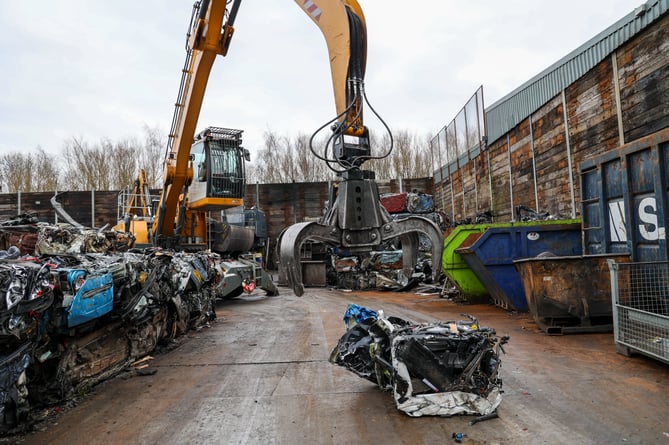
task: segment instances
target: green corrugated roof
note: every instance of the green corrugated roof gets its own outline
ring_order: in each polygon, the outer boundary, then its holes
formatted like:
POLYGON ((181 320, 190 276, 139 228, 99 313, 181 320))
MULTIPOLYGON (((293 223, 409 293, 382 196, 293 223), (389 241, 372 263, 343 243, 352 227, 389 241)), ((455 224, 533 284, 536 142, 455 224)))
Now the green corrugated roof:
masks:
POLYGON ((669 0, 649 0, 563 58, 540 73, 507 95, 486 108, 486 121, 489 144, 501 137, 542 106, 594 67, 621 46, 667 12, 669 0))

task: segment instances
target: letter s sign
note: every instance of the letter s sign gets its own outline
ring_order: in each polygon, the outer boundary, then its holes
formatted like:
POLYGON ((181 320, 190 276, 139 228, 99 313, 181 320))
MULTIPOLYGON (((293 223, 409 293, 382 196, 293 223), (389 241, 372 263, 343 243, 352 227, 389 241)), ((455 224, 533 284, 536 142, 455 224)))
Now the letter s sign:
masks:
POLYGON ((638 212, 639 220, 643 223, 638 226, 641 236, 645 239, 651 241, 656 241, 660 239, 665 239, 665 228, 658 225, 658 218, 656 213, 656 201, 654 197, 648 197, 641 200, 638 207, 638 212))

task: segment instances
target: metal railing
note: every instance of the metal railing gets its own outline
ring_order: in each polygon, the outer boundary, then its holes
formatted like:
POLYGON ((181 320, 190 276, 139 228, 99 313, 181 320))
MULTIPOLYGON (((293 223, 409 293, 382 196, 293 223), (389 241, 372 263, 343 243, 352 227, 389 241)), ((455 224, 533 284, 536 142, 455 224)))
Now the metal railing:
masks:
POLYGON ((126 215, 131 215, 134 217, 152 219, 154 214, 154 203, 158 202, 160 198, 160 195, 149 195, 148 198, 150 201, 146 202, 147 197, 141 193, 137 193, 131 189, 124 189, 119 192, 117 198, 117 221, 120 221, 126 217, 126 215))
POLYGON ((640 353, 664 362, 669 363, 669 261, 638 263, 617 263, 612 260, 608 260, 611 277, 612 303, 615 341, 618 352, 628 356, 634 353, 640 353))

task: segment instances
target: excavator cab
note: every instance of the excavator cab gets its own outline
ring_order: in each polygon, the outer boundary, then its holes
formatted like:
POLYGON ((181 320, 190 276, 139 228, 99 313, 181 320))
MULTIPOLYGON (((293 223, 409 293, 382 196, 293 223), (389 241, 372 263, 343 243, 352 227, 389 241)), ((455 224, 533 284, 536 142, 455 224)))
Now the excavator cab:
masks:
POLYGON ((189 188, 188 205, 190 209, 205 210, 219 210, 242 205, 245 186, 245 162, 250 159, 249 152, 241 146, 242 141, 241 137, 242 131, 218 127, 208 127, 196 136, 191 149, 191 156, 194 171, 192 183, 189 188))

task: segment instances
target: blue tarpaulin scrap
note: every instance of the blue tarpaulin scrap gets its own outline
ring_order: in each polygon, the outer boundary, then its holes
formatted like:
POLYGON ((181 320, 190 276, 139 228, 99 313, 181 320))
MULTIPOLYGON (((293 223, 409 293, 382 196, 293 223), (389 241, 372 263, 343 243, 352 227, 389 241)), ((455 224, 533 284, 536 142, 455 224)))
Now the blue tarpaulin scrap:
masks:
POLYGON ((377 312, 373 310, 364 307, 349 303, 347 310, 343 318, 345 325, 347 329, 353 325, 369 318, 376 320, 377 318, 377 312))

